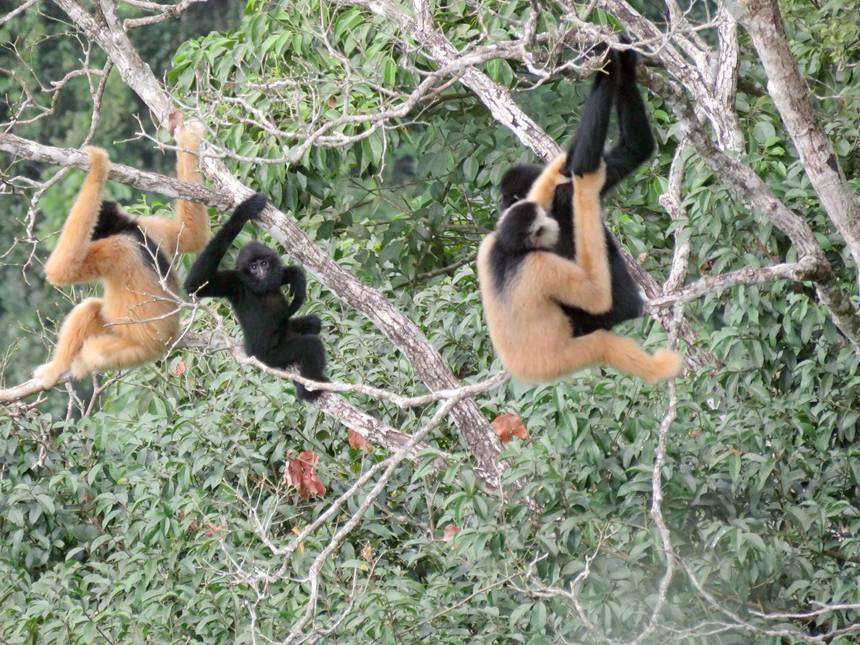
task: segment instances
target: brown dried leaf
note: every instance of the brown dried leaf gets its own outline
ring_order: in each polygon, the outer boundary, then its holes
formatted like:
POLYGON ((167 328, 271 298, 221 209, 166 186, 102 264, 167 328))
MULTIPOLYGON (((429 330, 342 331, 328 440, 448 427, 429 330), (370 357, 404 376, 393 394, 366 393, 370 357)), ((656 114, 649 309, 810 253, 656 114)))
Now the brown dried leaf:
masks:
POLYGON ((326 489, 318 477, 315 470, 320 458, 312 451, 301 451, 296 458, 291 452, 287 457, 284 475, 284 482, 297 489, 300 496, 304 499, 325 495, 326 489))
POLYGON ((226 526, 212 523, 206 523, 204 526, 205 532, 208 537, 212 537, 221 532, 226 531, 226 526))
POLYGON ((448 542, 452 540, 461 530, 454 524, 449 524, 444 528, 443 535, 443 541, 448 542))
POLYGON ((186 364, 182 361, 178 361, 175 365, 173 371, 174 376, 179 377, 183 376, 186 371, 186 364))
POLYGON ((528 433, 520 418, 516 415, 507 413, 507 414, 500 415, 493 420, 491 424, 494 430, 503 444, 508 443, 514 437, 524 440, 529 438, 528 433))
POLYGON ((373 448, 372 444, 363 436, 359 433, 351 429, 348 429, 348 442, 350 447, 354 449, 358 449, 368 453, 372 452, 373 448))

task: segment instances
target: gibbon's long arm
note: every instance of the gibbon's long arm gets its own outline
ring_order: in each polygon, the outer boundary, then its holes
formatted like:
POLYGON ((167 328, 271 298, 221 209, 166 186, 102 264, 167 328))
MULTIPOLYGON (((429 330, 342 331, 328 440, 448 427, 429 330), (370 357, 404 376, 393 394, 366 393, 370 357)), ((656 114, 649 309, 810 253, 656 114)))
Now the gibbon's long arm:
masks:
POLYGON ((525 261, 539 264, 534 268, 544 281, 550 295, 566 305, 578 307, 591 314, 600 314, 610 310, 612 305, 611 277, 601 216, 600 194, 605 176, 605 165, 601 164, 596 171, 580 177, 574 174, 574 211, 577 258, 575 262, 552 253, 533 254, 525 261))
MULTIPOLYGON (((177 218, 173 219, 160 217, 141 218, 138 222, 139 226, 150 236, 156 239, 168 255, 200 251, 205 247, 210 235, 209 219, 204 205, 184 200, 177 200, 176 205, 177 218)), ((177 129, 176 140, 178 148, 176 170, 179 179, 187 182, 201 184, 202 178, 199 168, 199 150, 203 127, 199 122, 193 121, 177 129)))
POLYGON ((605 72, 598 72, 595 78, 592 90, 586 102, 581 119, 568 152, 567 174, 583 175, 596 171, 603 157, 604 149, 611 113, 612 103, 615 97, 618 77, 618 66, 617 53, 610 50, 605 72))
POLYGON ((562 184, 567 183, 571 180, 562 174, 567 161, 568 154, 562 153, 546 166, 540 175, 533 184, 525 200, 537 204, 545 210, 549 210, 551 208, 556 188, 562 184))
POLYGON ((51 284, 59 286, 92 280, 102 275, 104 264, 115 255, 115 241, 108 238, 92 243, 91 239, 97 221, 101 203, 102 194, 110 167, 110 163, 107 153, 102 149, 90 146, 86 148, 90 163, 90 168, 66 221, 56 245, 45 265, 46 277, 51 284))
POLYGON ((301 267, 295 266, 289 266, 284 269, 281 285, 289 285, 293 297, 286 311, 286 316, 290 317, 294 315, 306 300, 306 279, 304 271, 301 267))
POLYGON ((619 141, 605 156, 606 166, 606 181, 600 195, 605 194, 647 160, 654 152, 655 144, 650 128, 644 104, 637 87, 636 76, 637 55, 632 49, 617 53, 620 71, 616 97, 616 105, 619 124, 619 141))
POLYGON ((604 195, 649 158, 654 150, 655 146, 644 105, 636 83, 637 54, 633 50, 619 51, 612 50, 609 55, 605 73, 597 73, 592 91, 586 103, 581 121, 568 153, 570 161, 565 173, 583 174, 596 170, 602 157, 606 163, 606 180, 600 195, 604 195), (619 124, 619 141, 607 154, 603 154, 613 99, 615 100, 619 124))
POLYGON ((208 297, 235 297, 241 289, 241 281, 235 270, 218 271, 218 267, 225 254, 246 223, 260 212, 266 204, 266 198, 258 193, 241 203, 235 210, 227 221, 219 230, 195 261, 191 268, 185 283, 186 292, 201 298, 208 297))

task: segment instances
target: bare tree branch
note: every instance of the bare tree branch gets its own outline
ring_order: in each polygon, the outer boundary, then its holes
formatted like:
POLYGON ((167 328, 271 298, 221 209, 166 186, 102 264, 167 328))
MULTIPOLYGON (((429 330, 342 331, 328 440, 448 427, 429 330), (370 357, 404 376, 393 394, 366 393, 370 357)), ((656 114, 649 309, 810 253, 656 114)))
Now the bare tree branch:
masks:
POLYGON ((798 262, 792 263, 785 263, 763 267, 750 267, 725 274, 701 279, 685 287, 671 291, 667 291, 667 295, 652 299, 648 301, 648 308, 662 307, 675 303, 680 303, 688 301, 706 294, 722 291, 738 285, 750 285, 781 280, 805 281, 814 279, 818 271, 816 260, 807 256, 798 262))
POLYGON ((767 89, 797 150, 806 173, 827 214, 845 241, 858 269, 858 285, 860 288, 860 205, 839 165, 831 143, 818 123, 811 105, 807 85, 798 70, 788 45, 783 27, 783 20, 776 0, 740 0, 740 6, 747 10, 741 21, 752 40, 768 78, 767 89))
POLYGON ((139 18, 126 19, 123 23, 124 29, 129 30, 143 26, 159 23, 170 18, 176 17, 185 11, 193 4, 204 2, 208 0, 181 0, 175 4, 171 5, 165 5, 148 2, 141 2, 134 0, 122 0, 127 4, 142 9, 155 12, 155 15, 139 18))
POLYGON ((40 0, 24 0, 18 7, 9 12, 0 19, 0 26, 1 26, 27 10, 31 7, 37 4, 40 0))
MULTIPOLYGON (((239 203, 227 191, 217 191, 198 184, 184 182, 173 177, 152 172, 139 170, 130 166, 112 162, 109 175, 110 179, 133 187, 143 191, 159 194, 168 198, 189 200, 226 210, 230 209, 239 203)), ((87 155, 82 151, 70 148, 59 148, 45 145, 7 133, 0 133, 0 150, 16 157, 68 168, 88 169, 89 163, 87 155)))

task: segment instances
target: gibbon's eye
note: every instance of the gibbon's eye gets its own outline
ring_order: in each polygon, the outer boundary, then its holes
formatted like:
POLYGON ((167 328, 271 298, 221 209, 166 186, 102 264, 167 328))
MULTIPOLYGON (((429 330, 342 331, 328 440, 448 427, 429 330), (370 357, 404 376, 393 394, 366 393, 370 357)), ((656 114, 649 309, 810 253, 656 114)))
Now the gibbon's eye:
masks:
POLYGON ((260 263, 260 267, 264 269, 268 267, 268 260, 261 260, 260 263))

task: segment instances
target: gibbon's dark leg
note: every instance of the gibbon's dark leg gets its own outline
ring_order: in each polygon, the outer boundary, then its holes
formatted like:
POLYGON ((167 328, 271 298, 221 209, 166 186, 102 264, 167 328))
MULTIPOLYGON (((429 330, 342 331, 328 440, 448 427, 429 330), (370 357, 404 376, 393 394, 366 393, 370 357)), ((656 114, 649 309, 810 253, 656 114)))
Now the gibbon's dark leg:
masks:
POLYGON ((606 71, 597 73, 591 93, 586 103, 583 114, 568 153, 567 174, 573 173, 581 176, 596 170, 602 160, 612 105, 615 98, 618 73, 618 53, 610 50, 606 71))
POLYGON ((654 153, 655 143, 649 125, 644 104, 636 84, 637 54, 632 49, 617 53, 619 69, 616 98, 616 103, 619 125, 619 141, 606 155, 607 175, 602 194, 606 193, 648 159, 654 153))
POLYGON ((186 292, 192 294, 199 291, 208 283, 212 282, 218 271, 218 266, 232 243, 239 234, 247 221, 256 217, 265 206, 267 200, 264 195, 258 193, 240 204, 198 257, 192 266, 185 283, 186 292))
POLYGON ((319 334, 321 330, 321 319, 313 314, 308 316, 291 318, 289 322, 289 327, 292 332, 299 334, 319 334))
MULTIPOLYGON (((302 335, 284 340, 277 349, 266 356, 265 363, 274 366, 283 366, 296 365, 301 375, 310 379, 324 382, 328 380, 324 375, 325 363, 325 348, 317 335, 302 335)), ((300 384, 295 382, 297 398, 304 401, 314 401, 322 392, 320 391, 310 391, 300 384)))

